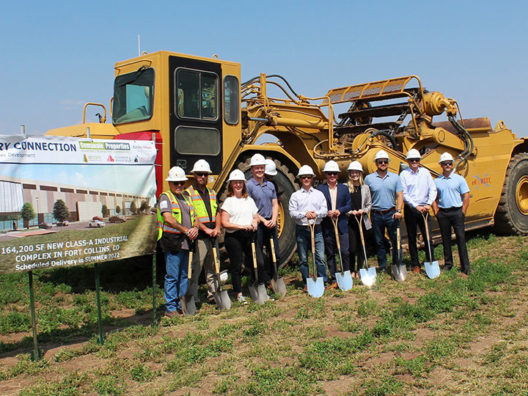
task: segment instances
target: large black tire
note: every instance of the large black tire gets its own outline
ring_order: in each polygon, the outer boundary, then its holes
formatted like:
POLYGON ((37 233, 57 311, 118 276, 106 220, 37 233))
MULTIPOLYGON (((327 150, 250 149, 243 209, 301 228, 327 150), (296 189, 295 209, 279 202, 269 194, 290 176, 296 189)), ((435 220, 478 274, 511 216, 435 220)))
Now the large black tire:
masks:
MULTIPOLYGON (((273 181, 277 184, 278 189, 282 192, 279 201, 278 233, 279 237, 279 266, 282 267, 290 261, 296 250, 295 223, 289 214, 288 208, 290 197, 299 187, 296 183, 293 173, 289 170, 287 166, 283 165, 279 160, 273 159, 275 163, 278 174, 273 177, 273 181)), ((238 168, 243 171, 247 179, 252 177, 250 166, 250 158, 247 158, 245 161, 239 164, 238 168)))
POLYGON ((503 234, 528 235, 528 153, 519 153, 514 155, 509 164, 507 169, 505 181, 500 200, 495 216, 495 227, 498 232, 503 234))

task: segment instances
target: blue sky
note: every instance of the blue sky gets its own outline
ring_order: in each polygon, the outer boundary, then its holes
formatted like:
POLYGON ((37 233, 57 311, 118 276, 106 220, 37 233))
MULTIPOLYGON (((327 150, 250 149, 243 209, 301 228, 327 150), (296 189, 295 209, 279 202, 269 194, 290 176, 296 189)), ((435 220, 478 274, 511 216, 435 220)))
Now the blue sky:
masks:
POLYGON ((137 34, 141 35, 141 50, 150 52, 166 50, 203 56, 218 54, 220 58, 241 63, 243 81, 262 72, 281 74, 287 78, 297 92, 309 96, 320 96, 330 88, 412 74, 418 75, 429 90, 437 90, 458 101, 464 118, 488 116, 494 125, 501 119, 519 136, 528 136, 524 111, 528 106, 528 27, 528 2, 524 1, 385 1, 270 1, 262 2, 240 1, 86 1, 21 1, 3 3, 0 21, 2 88, 0 98, 0 134, 18 134, 22 123, 30 134, 41 134, 51 128, 80 123, 83 103, 93 101, 108 104, 112 95, 114 62, 137 56, 137 34))

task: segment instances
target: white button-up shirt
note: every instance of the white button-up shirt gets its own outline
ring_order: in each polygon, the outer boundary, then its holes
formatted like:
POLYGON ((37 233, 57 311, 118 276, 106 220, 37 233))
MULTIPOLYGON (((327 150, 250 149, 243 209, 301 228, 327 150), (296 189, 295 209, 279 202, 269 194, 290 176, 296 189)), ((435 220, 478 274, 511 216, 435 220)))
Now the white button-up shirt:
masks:
POLYGON ((400 176, 403 188, 403 194, 405 203, 413 207, 432 204, 436 198, 437 194, 437 188, 428 170, 422 167, 418 168, 417 172, 413 172, 410 167, 403 170, 400 174, 400 176))
POLYGON ((291 195, 289 203, 289 210, 290 216, 294 219, 296 224, 299 225, 305 226, 309 225, 308 221, 305 216, 307 211, 313 211, 317 214, 316 224, 321 224, 322 218, 326 217, 328 212, 326 199, 322 192, 311 187, 308 191, 302 188, 291 195))

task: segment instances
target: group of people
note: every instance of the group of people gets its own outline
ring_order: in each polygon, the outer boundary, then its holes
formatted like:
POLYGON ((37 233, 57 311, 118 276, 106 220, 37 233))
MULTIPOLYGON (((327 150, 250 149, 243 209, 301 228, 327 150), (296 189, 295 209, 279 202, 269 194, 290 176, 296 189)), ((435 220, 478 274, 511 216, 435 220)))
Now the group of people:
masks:
MULTIPOLYGON (((301 275, 305 286, 309 275, 308 258, 313 235, 315 248, 314 255, 317 273, 330 288, 337 288, 336 275, 336 255, 340 254, 342 269, 357 277, 364 260, 361 233, 373 229, 379 270, 387 270, 386 231, 392 247, 392 264, 401 265, 401 254, 397 251, 400 221, 403 216, 406 226, 412 267, 415 272, 421 272, 416 241, 418 226, 424 236, 429 234, 429 249, 425 249, 427 261, 434 261, 431 234, 425 231, 426 224, 431 228, 430 210, 435 214, 439 224, 444 248, 444 269, 452 269, 451 228, 455 232, 462 272, 469 274, 470 268, 464 233, 464 221, 469 202, 469 189, 464 178, 453 172, 454 158, 447 152, 439 158, 443 173, 434 180, 428 170, 420 166, 421 154, 412 148, 407 155, 408 167, 398 175, 389 171, 389 154, 381 149, 375 155, 376 171, 364 177, 361 163, 353 160, 348 167, 348 180, 346 184, 338 183, 339 165, 334 161, 327 161, 323 170, 326 181, 314 188, 315 173, 309 165, 302 165, 297 176, 302 187, 292 194, 289 201, 289 214, 296 223, 296 237, 301 275)), ((219 208, 215 191, 207 187, 207 179, 212 170, 205 160, 196 161, 191 172, 195 181, 185 190, 187 179, 184 170, 178 167, 172 167, 167 178, 171 190, 161 194, 158 203, 158 238, 166 259, 165 295, 166 315, 170 317, 182 313, 181 299, 186 293, 198 299, 198 279, 203 269, 208 286, 207 300, 212 303, 219 284, 212 251, 216 246, 222 227, 225 231, 224 243, 229 256, 233 290, 238 303, 247 304, 241 285, 242 268, 245 257, 256 261, 257 270, 253 280, 267 285, 276 274, 270 258, 272 248, 275 252, 275 259, 279 260, 277 225, 280 192, 272 177, 277 174, 274 162, 258 153, 250 158, 251 177, 248 181, 241 170, 235 169, 229 174, 226 199, 219 208), (192 275, 188 281, 188 256, 191 249, 194 253, 191 265, 192 275)))

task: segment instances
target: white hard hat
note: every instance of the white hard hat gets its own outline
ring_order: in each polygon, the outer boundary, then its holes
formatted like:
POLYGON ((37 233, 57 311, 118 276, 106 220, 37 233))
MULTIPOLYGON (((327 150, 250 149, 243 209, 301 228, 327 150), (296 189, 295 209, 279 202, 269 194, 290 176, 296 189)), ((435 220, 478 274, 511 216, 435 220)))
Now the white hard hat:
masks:
POLYGON ((374 160, 375 161, 377 161, 379 159, 385 159, 389 160, 389 156, 387 152, 383 150, 379 150, 376 154, 374 160))
POLYGON ((454 160, 451 154, 447 152, 444 152, 440 157, 439 163, 446 161, 454 161, 454 160))
POLYGON ((232 171, 229 176, 228 182, 233 181, 246 181, 244 173, 240 170, 238 169, 236 169, 232 171))
POLYGON ((196 161, 191 171, 192 173, 199 172, 212 173, 212 172, 209 165, 207 161, 203 159, 199 159, 201 160, 196 161))
POLYGON ((303 175, 308 175, 315 176, 315 173, 314 173, 312 168, 308 165, 303 165, 299 170, 297 176, 299 177, 303 175))
POLYGON ((254 154, 251 158, 250 165, 251 167, 255 166, 266 165, 266 161, 263 155, 256 153, 258 154, 254 154))
POLYGON ((347 169, 349 171, 355 170, 358 171, 363 172, 363 169, 361 163, 357 161, 352 161, 354 162, 351 162, 347 169))
POLYGON ((274 161, 270 159, 266 159, 265 172, 265 174, 270 176, 274 176, 277 174, 276 165, 274 161))
POLYGON ((169 171, 168 176, 165 180, 171 182, 184 181, 188 180, 185 174, 185 172, 181 167, 175 166, 176 167, 172 167, 169 171))
POLYGON ((323 172, 338 172, 340 171, 337 162, 331 160, 327 162, 326 162, 324 167, 323 172))
POLYGON ((421 159, 421 156, 418 150, 414 149, 412 149, 408 151, 406 158, 407 160, 412 159, 421 159))

